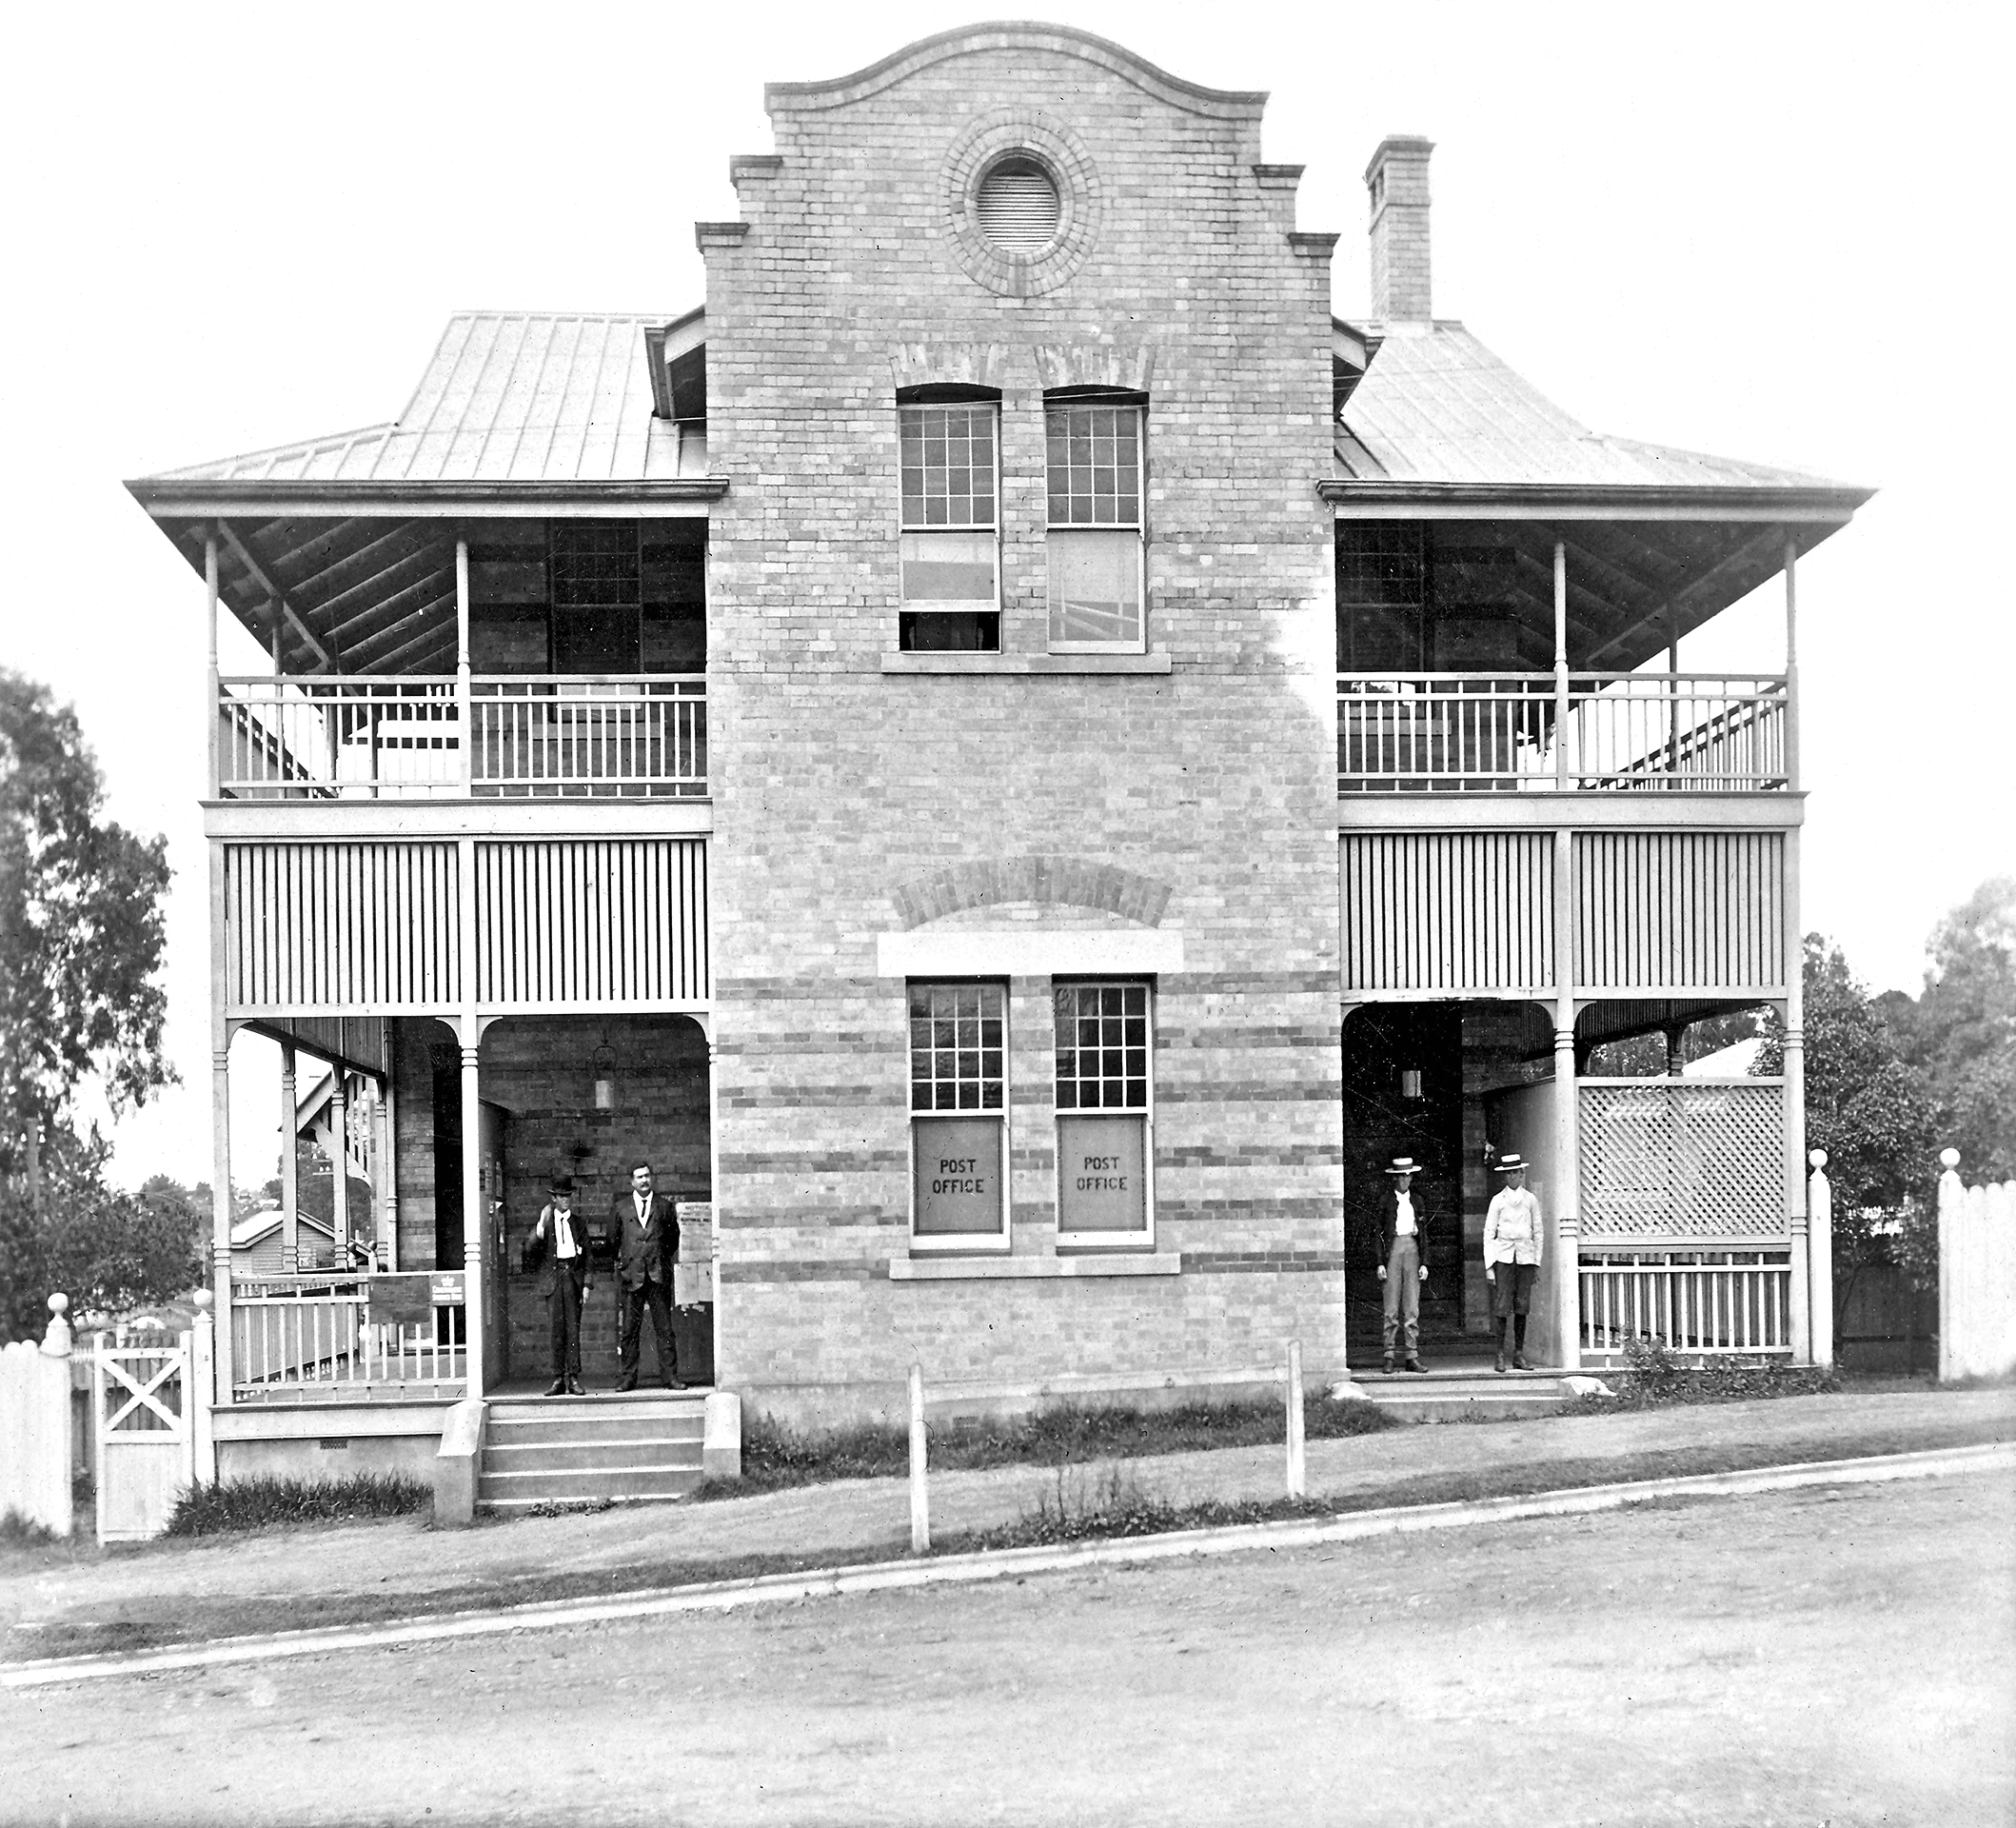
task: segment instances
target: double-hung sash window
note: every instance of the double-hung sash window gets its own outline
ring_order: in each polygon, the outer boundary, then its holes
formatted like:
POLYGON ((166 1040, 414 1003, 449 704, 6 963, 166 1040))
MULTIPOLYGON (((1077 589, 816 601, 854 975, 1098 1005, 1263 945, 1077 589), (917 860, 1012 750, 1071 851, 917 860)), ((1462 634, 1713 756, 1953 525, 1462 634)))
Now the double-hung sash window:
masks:
POLYGON ((999 649, 998 438, 996 403, 968 401, 952 404, 899 404, 901 607, 899 614, 899 646, 905 650, 999 649))
POLYGON ((1057 1242, 1060 1246, 1094 1247, 1153 1243, 1153 1137, 1151 996, 1144 982, 1059 984, 1055 989, 1055 1050, 1057 1150, 1058 1182, 1057 1242))
POLYGON ((1144 650, 1145 644, 1143 568, 1143 410, 1140 405, 1053 400, 1046 405, 1049 645, 1053 651, 1144 650))
POLYGON ((1004 1249, 1008 1246, 1006 1045, 1006 989, 997 983, 910 984, 908 992, 913 1192, 912 1242, 916 1249, 1004 1249))

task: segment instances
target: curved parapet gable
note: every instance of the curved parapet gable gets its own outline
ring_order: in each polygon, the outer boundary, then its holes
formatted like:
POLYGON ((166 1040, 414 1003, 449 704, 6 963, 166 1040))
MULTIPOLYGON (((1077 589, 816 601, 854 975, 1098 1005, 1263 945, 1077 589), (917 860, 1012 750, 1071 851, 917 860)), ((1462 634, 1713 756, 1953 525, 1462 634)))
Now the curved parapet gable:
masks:
POLYGON ((1258 120, 1267 99, 1265 91, 1221 91, 1176 78, 1119 45, 1074 28, 1034 23, 1000 23, 963 27, 924 38, 853 74, 824 81, 767 84, 764 90, 765 109, 824 109, 843 107, 871 97, 930 66, 961 55, 995 50, 1049 50, 1078 58, 1112 72, 1165 103, 1201 116, 1231 120, 1258 120))

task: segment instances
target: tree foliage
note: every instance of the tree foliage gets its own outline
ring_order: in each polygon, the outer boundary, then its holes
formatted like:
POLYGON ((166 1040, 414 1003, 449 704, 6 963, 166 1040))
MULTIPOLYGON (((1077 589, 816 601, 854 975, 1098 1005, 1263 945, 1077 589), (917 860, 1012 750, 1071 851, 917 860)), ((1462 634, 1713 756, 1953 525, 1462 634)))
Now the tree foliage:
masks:
POLYGON ((1929 940, 1930 967, 1920 998, 1888 1000, 1907 1058, 1923 1075, 1936 1110, 1937 1144, 1960 1149, 1964 1177, 1974 1182, 2016 1178, 2016 878, 2003 877, 1986 881, 1940 923, 1929 940))
POLYGON ((96 1073, 115 1112, 142 1101, 174 1077, 161 1051, 166 995, 156 982, 165 944, 163 901, 169 878, 163 839, 142 840, 103 816, 103 782, 70 708, 55 706, 45 686, 0 667, 0 1170, 10 1164, 29 1127, 60 1123, 80 1080, 96 1073))
MULTIPOLYGON (((1806 1123, 1808 1147, 1828 1151, 1826 1172, 1831 1184, 1835 1309, 1837 1325, 1860 1272, 1876 1263, 1897 1264, 1916 1283, 1936 1276, 1936 1222, 1926 1195, 1934 1168, 1934 1107, 1923 1074, 1903 1056, 1902 1042, 1880 1000, 1873 1000, 1854 976, 1842 950, 1816 932, 1805 937, 1803 963, 1806 1123)), ((1753 1071, 1763 1077, 1784 1071, 1784 1023, 1774 1010, 1765 1023, 1765 1043, 1753 1071)))
POLYGON ((115 1313, 186 1293, 204 1280, 204 1242, 210 1224, 208 1188, 187 1189, 163 1175, 151 1178, 138 1193, 123 1193, 107 1186, 102 1172, 109 1148, 96 1134, 81 1139, 65 1127, 52 1131, 41 1156, 42 1198, 32 1201, 24 1174, 0 1175, 0 1341, 40 1338, 48 1320, 47 1296, 59 1291, 69 1297, 73 1315, 94 1310, 115 1313))

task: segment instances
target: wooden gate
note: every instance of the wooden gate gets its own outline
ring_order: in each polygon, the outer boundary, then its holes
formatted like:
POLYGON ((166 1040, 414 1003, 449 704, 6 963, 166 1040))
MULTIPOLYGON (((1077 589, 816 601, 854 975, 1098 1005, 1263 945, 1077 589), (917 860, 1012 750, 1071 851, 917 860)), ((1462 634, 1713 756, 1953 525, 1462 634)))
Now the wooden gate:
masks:
POLYGON ((97 1539, 101 1543, 147 1540, 163 1533, 178 1495, 194 1482, 198 1475, 200 1421, 208 1420, 204 1388, 208 1374, 207 1329, 144 1343, 97 1336, 92 1360, 97 1539))

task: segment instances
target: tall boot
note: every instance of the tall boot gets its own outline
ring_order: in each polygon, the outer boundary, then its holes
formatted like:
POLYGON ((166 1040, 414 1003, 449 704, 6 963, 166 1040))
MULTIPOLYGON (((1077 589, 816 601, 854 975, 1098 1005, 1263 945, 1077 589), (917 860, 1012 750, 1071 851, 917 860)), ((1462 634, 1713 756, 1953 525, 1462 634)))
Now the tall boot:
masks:
POLYGON ((1514 1368, 1522 1371, 1530 1369, 1523 1348, 1527 1330, 1528 1316, 1518 1315, 1513 1318, 1513 1325, 1515 1341, 1513 1361, 1514 1368))
POLYGON ((1494 1362, 1494 1371, 1502 1374, 1506 1371, 1508 1356, 1512 1344, 1512 1321, 1509 1316, 1503 1325, 1502 1332, 1498 1341, 1498 1348, 1494 1362))

